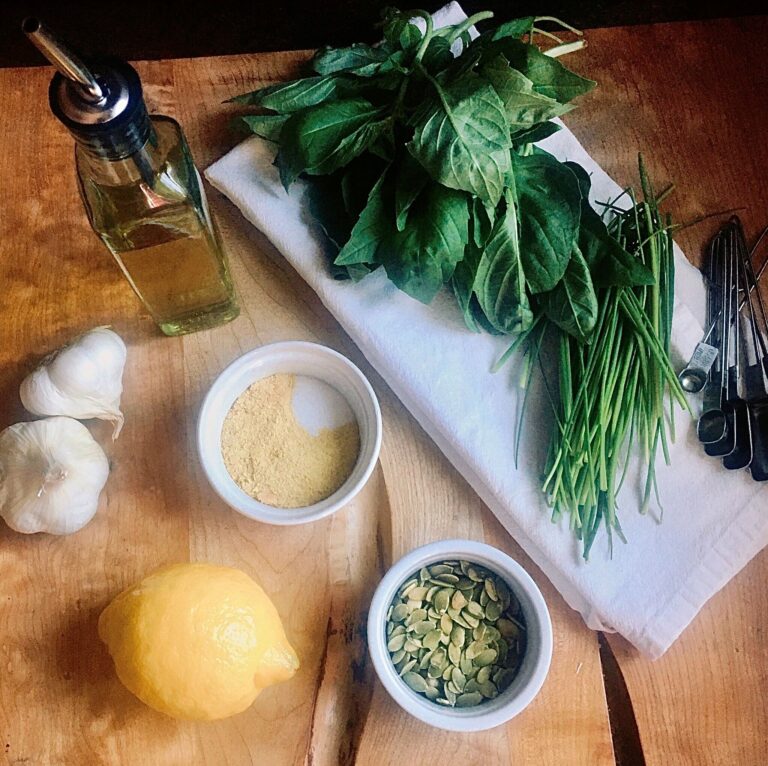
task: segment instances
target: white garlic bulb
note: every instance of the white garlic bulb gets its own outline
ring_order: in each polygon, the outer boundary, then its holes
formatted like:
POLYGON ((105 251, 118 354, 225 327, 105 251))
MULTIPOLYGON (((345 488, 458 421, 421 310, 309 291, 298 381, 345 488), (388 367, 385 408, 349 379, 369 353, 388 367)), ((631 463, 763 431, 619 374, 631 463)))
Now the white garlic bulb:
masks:
POLYGON ((96 513, 100 493, 109 475, 109 464, 105 453, 84 425, 68 417, 51 417, 43 420, 14 424, 0 433, 0 514, 11 528, 22 533, 46 532, 58 535, 69 534, 85 526, 96 513))
POLYGON ((33 414, 44 416, 66 416, 80 419, 97 418, 112 421, 114 425, 113 439, 117 439, 125 418, 119 408, 122 391, 122 376, 127 354, 126 347, 119 335, 104 326, 81 335, 71 343, 46 358, 38 368, 25 378, 21 385, 20 396, 24 407, 33 414))

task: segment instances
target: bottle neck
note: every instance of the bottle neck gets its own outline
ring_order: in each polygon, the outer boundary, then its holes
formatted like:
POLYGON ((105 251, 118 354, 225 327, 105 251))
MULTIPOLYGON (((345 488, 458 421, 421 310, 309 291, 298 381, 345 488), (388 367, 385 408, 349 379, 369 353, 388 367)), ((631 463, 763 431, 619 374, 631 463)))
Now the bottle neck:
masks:
POLYGON ((104 160, 115 161, 126 159, 140 151, 148 142, 153 132, 151 122, 145 106, 142 99, 134 109, 130 119, 118 125, 100 130, 88 130, 70 129, 76 140, 86 153, 104 160))
MULTIPOLYGON (((128 154, 117 152, 102 143, 96 145, 92 142, 77 141, 80 169, 87 169, 88 175, 107 185, 119 186, 143 182, 151 187, 154 177, 162 166, 163 158, 159 145, 157 134, 151 122, 148 118, 144 142, 130 147, 134 150, 128 154)), ((120 144, 124 148, 130 145, 127 141, 121 139, 120 144)))

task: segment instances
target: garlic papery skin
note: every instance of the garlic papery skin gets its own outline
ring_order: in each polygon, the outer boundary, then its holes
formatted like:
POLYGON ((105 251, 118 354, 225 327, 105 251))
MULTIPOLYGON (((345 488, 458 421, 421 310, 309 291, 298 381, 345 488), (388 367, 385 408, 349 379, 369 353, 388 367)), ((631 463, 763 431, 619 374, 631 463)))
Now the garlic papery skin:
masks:
POLYGON ((79 419, 97 418, 112 421, 114 425, 113 439, 117 438, 125 420, 120 409, 122 389, 122 377, 127 355, 126 347, 119 335, 104 326, 81 335, 71 343, 46 358, 38 368, 23 380, 20 389, 20 398, 25 408, 33 414, 43 416, 66 416, 79 419))
POLYGON ((0 433, 0 514, 9 526, 16 531, 27 534, 45 532, 56 535, 70 534, 84 527, 96 513, 100 494, 109 475, 109 464, 105 453, 84 425, 68 417, 53 417, 40 420, 12 425, 0 433))

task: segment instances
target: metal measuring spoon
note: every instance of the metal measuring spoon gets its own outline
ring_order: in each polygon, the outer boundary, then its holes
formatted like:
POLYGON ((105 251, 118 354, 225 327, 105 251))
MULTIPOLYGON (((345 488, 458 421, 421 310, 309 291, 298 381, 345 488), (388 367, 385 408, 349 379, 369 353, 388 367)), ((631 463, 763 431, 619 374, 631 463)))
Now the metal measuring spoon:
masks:
MULTIPOLYGON (((768 344, 759 327, 758 320, 752 300, 752 288, 757 287, 757 281, 750 255, 747 251, 744 235, 740 222, 736 218, 736 224, 741 254, 742 274, 747 290, 748 315, 751 333, 753 362, 747 365, 745 371, 746 396, 748 407, 752 441, 753 456, 749 468, 753 479, 757 481, 768 481, 768 371, 765 366, 768 359, 768 344)), ((768 323, 761 295, 757 290, 758 305, 764 326, 768 332, 768 323)))
MULTIPOLYGON (((753 449, 751 422, 748 405, 741 394, 743 388, 741 334, 741 314, 739 310, 739 290, 743 289, 745 297, 749 295, 748 290, 746 267, 740 246, 739 231, 740 224, 737 219, 733 224, 728 239, 728 246, 732 259, 738 260, 738 264, 734 263, 736 270, 734 302, 734 345, 733 388, 729 388, 729 401, 733 410, 734 449, 723 458, 723 466, 731 471, 748 467, 752 461, 753 449)), ((747 301, 751 307, 751 299, 747 301)), ((729 370, 729 380, 731 375, 731 370, 729 370)))
POLYGON ((716 238, 713 251, 713 258, 716 264, 713 274, 719 280, 720 290, 720 305, 719 320, 721 324, 719 339, 719 385, 713 375, 706 387, 704 409, 697 425, 697 436, 705 446, 706 454, 723 455, 728 454, 735 447, 730 441, 731 431, 727 414, 729 410, 728 399, 728 372, 730 329, 730 285, 732 273, 724 248, 724 234, 722 231, 716 238))
MULTIPOLYGON (((678 375, 681 386, 687 393, 698 393, 707 385, 708 378, 718 354, 718 348, 716 344, 708 344, 708 340, 717 326, 721 316, 720 310, 713 317, 708 309, 707 323, 708 327, 702 340, 697 344, 689 361, 686 366, 678 375)), ((755 277, 753 270, 753 284, 749 286, 748 292, 739 305, 740 310, 745 304, 746 300, 750 298, 752 291, 757 288, 757 284, 768 265, 768 260, 765 261, 755 277)), ((768 232, 767 226, 759 236, 750 254, 749 266, 752 270, 751 256, 757 249, 768 232)), ((740 220, 734 216, 731 220, 737 222, 740 228, 740 220)), ((719 235, 713 239, 712 246, 713 249, 719 235)), ((768 373, 768 357, 765 368, 768 373)), ((711 269, 710 271, 710 285, 712 280, 711 269)))

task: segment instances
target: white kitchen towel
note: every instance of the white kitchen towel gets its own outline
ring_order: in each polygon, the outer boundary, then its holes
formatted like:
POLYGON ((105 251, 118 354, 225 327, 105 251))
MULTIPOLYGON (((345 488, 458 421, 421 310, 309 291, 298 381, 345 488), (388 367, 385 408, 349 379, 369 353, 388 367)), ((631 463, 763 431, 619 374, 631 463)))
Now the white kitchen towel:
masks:
MULTIPOLYGON (((642 517, 638 511, 642 480, 638 466, 630 475, 620 496, 620 520, 628 544, 614 540, 612 557, 602 530, 586 563, 581 558, 580 547, 564 521, 554 525, 540 489, 540 476, 552 420, 551 406, 539 380, 530 393, 519 466, 514 465, 514 437, 521 395, 512 363, 494 375, 490 370, 510 340, 467 331, 452 296, 442 293, 427 307, 395 289, 381 269, 357 283, 336 281, 330 275, 323 235, 309 214, 301 181, 286 195, 273 165, 275 146, 253 136, 208 168, 206 175, 274 245, 312 287, 369 360, 461 474, 591 628, 619 632, 650 657, 661 656, 704 604, 768 542, 768 488, 752 481, 746 472, 727 472, 717 460, 705 456, 696 438, 694 421, 677 411, 677 440, 671 448, 671 468, 660 463, 657 476, 664 509, 662 524, 658 509, 642 517)), ((686 359, 703 331, 696 317, 704 314, 704 291, 700 275, 678 250, 673 350, 678 360, 686 359)), ((541 145, 560 159, 578 161, 592 176, 593 198, 606 201, 622 191, 594 161, 566 127, 541 145)), ((465 17, 454 3, 439 19, 445 25, 465 17)))

